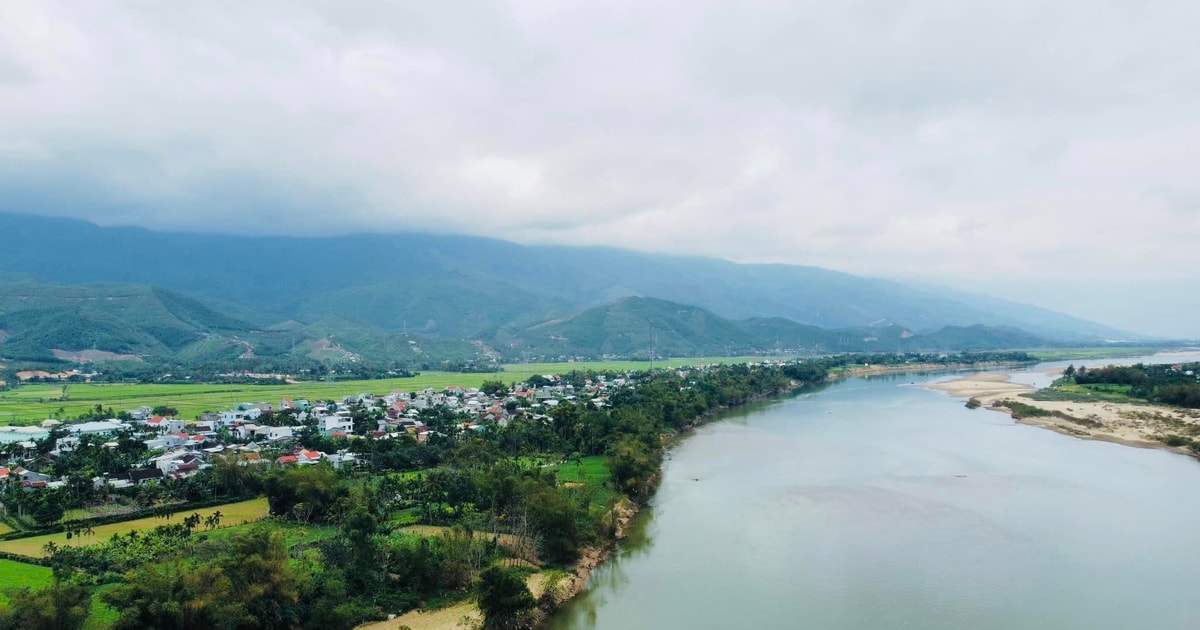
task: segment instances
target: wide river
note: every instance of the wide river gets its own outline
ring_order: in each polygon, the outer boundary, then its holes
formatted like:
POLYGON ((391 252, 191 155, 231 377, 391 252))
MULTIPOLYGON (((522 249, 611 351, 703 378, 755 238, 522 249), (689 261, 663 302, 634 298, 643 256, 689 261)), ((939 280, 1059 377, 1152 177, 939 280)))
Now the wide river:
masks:
POLYGON ((1200 622, 1200 461, 1172 453, 1077 439, 1014 422, 999 412, 965 409, 962 401, 918 386, 946 375, 901 376, 849 380, 819 391, 745 409, 700 429, 670 453, 660 490, 612 561, 594 573, 585 591, 547 624, 553 630, 911 629, 1196 630, 1200 622))

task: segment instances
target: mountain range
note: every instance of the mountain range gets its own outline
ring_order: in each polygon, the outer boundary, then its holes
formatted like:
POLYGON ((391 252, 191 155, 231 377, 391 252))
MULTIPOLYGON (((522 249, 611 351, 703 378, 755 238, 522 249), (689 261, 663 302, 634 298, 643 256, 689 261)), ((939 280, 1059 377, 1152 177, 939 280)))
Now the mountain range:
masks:
POLYGON ((490 238, 404 233, 303 238, 156 232, 134 227, 103 227, 77 220, 0 213, 0 273, 7 282, 0 286, 0 356, 93 349, 116 353, 241 356, 248 352, 307 353, 329 351, 330 337, 342 336, 332 353, 360 354, 340 342, 408 358, 406 346, 448 344, 438 349, 462 357, 497 351, 505 355, 633 354, 658 339, 664 344, 659 354, 716 354, 723 347, 751 350, 802 348, 824 351, 855 349, 853 339, 888 340, 889 349, 944 345, 955 338, 976 345, 1038 345, 1049 341, 1074 343, 1135 337, 1128 332, 1043 309, 992 298, 802 266, 739 264, 717 259, 660 255, 615 249, 522 245, 490 238), (93 308, 105 291, 108 302, 131 304, 125 312, 93 308))

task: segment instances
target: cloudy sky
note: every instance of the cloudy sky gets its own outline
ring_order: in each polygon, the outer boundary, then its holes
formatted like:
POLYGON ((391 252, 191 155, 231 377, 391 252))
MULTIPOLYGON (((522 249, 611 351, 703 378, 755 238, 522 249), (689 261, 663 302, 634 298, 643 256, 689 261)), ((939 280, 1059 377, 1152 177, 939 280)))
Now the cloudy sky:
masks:
POLYGON ((0 1, 0 210, 59 215, 163 229, 303 234, 415 230, 483 234, 524 242, 588 244, 822 266, 862 274, 933 281, 1031 302, 1143 332, 1200 337, 1200 3, 1189 1, 864 1, 464 2, 57 2, 0 1))

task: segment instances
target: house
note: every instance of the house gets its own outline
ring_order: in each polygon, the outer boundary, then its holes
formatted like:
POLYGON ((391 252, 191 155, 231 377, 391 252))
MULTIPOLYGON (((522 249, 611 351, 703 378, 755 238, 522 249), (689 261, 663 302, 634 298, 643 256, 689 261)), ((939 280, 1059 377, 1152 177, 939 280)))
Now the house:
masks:
POLYGON ((323 454, 319 451, 303 449, 296 454, 297 462, 302 465, 313 464, 318 463, 322 458, 323 454))
POLYGON ((353 421, 349 416, 340 415, 334 415, 319 417, 317 427, 320 432, 326 435, 330 435, 336 432, 343 432, 348 433, 352 432, 354 428, 353 421))
POLYGON ((283 426, 281 427, 269 427, 267 431, 267 439, 270 441, 277 441, 287 439, 294 437, 294 427, 283 426))
POLYGON ((157 468, 167 475, 198 470, 204 462, 196 453, 189 451, 174 451, 153 459, 157 468))
POLYGON ((359 462, 357 455, 344 450, 334 453, 325 455, 325 460, 329 462, 335 468, 351 467, 356 466, 359 462))
POLYGON ((110 419, 106 420, 85 422, 69 425, 67 428, 69 432, 75 435, 99 435, 108 434, 130 428, 125 423, 115 419, 110 419))
POLYGON ((56 456, 76 450, 80 444, 80 438, 77 436, 65 436, 57 440, 55 449, 53 449, 50 453, 56 456))
POLYGON ((159 438, 150 439, 143 442, 150 450, 166 450, 186 445, 190 443, 191 438, 188 434, 180 432, 172 434, 165 435, 159 438))
POLYGON ((141 485, 152 482, 161 481, 164 477, 163 471, 158 468, 153 468, 149 469, 136 470, 116 476, 119 479, 124 479, 135 485, 141 485))
POLYGON ((296 456, 292 455, 279 456, 276 460, 276 464, 281 465, 288 465, 297 464, 299 460, 296 456))
POLYGON ((11 473, 23 482, 49 482, 53 478, 49 475, 28 470, 19 466, 11 469, 11 473))
POLYGON ((219 425, 219 422, 198 422, 194 424, 192 429, 194 433, 208 435, 215 434, 219 425))
POLYGON ((168 474, 172 474, 177 476, 190 474, 195 472, 204 466, 204 461, 199 457, 193 454, 188 454, 181 458, 174 461, 172 467, 164 472, 168 474))
POLYGON ((260 427, 253 423, 246 423, 233 427, 232 431, 239 439, 247 439, 256 434, 260 427))
POLYGON ((238 458, 241 465, 254 465, 261 464, 266 462, 258 452, 244 452, 238 458))
POLYGON ((262 415, 263 410, 256 406, 246 403, 244 403, 236 409, 222 412, 220 418, 221 425, 228 426, 238 423, 243 423, 256 420, 262 415))

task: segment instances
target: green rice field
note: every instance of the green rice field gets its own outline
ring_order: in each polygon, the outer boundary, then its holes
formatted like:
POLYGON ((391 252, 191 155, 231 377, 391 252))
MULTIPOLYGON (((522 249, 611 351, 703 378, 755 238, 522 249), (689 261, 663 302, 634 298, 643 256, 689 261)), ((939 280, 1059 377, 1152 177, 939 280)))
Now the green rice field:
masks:
MULTIPOLYGON (((283 398, 312 400, 337 398, 360 393, 384 394, 396 390, 412 391, 431 387, 439 389, 452 386, 477 387, 486 380, 500 380, 506 383, 517 382, 535 374, 559 374, 578 369, 622 371, 647 369, 649 363, 636 361, 605 361, 601 362, 512 364, 497 373, 424 372, 414 377, 374 380, 331 382, 307 382, 283 385, 149 384, 120 384, 98 383, 69 384, 66 401, 62 401, 62 384, 29 384, 0 392, 0 425, 31 425, 51 417, 74 418, 99 405, 119 411, 135 409, 140 406, 168 406, 177 409, 183 418, 191 419, 206 411, 218 412, 243 402, 266 402, 276 405, 283 398)), ((731 363, 757 360, 761 358, 736 358, 673 359, 656 362, 655 367, 678 367, 708 363, 731 363)))

